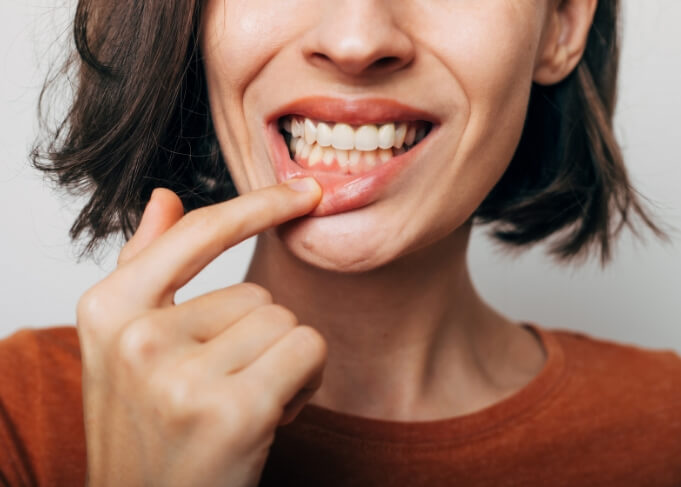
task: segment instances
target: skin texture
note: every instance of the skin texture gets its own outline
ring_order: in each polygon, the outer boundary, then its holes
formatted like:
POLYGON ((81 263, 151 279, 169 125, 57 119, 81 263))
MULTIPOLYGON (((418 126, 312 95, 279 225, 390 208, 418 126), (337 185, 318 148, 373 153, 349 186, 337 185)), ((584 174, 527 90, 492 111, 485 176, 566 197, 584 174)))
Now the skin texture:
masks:
POLYGON ((174 293, 219 254, 240 241, 284 221, 310 212, 318 203, 322 192, 313 180, 303 193, 286 185, 270 187, 227 202, 184 214, 179 196, 166 189, 155 190, 136 233, 120 252, 117 269, 82 295, 77 306, 77 327, 83 359, 83 390, 87 456, 87 485, 229 486, 257 486, 277 425, 289 423, 320 385, 326 354, 326 343, 312 327, 301 325, 291 311, 273 303, 271 293, 256 285, 244 283, 208 293, 175 306, 174 293))
POLYGON ((201 40, 217 134, 241 197, 184 214, 179 197, 167 189, 156 189, 134 237, 122 248, 116 270, 81 296, 76 313, 83 360, 83 386, 89 485, 221 485, 236 487, 257 485, 277 426, 292 421, 307 402, 352 414, 406 421, 451 417, 485 407, 517 391, 535 377, 545 362, 542 348, 532 335, 486 305, 471 284, 466 263, 470 216, 505 170, 520 136, 531 82, 554 83, 564 78, 580 60, 596 0, 296 0, 292 1, 207 0, 201 40), (264 117, 279 106, 310 94, 350 97, 388 96, 432 112, 442 121, 438 138, 370 206, 329 217, 305 218, 324 198, 317 184, 276 185, 265 141, 264 117), (244 283, 218 290, 177 305, 174 294, 216 257, 245 238, 258 234, 257 248, 244 283))
POLYGON ((275 183, 273 163, 269 156, 262 122, 268 113, 296 99, 312 95, 355 98, 388 97, 434 114, 442 122, 437 137, 373 204, 356 210, 321 218, 307 218, 260 236, 247 279, 272 291, 274 299, 319 330, 329 343, 328 376, 311 402, 337 410, 392 419, 432 419, 471 411, 511 394, 534 377, 543 364, 543 353, 535 338, 486 305, 472 287, 466 266, 466 249, 470 231, 469 218, 505 171, 520 138, 532 83, 553 84, 567 76, 581 58, 596 4, 594 0, 485 0, 472 2, 461 0, 373 0, 262 2, 213 0, 206 3, 201 40, 214 124, 231 173, 240 193, 275 183))

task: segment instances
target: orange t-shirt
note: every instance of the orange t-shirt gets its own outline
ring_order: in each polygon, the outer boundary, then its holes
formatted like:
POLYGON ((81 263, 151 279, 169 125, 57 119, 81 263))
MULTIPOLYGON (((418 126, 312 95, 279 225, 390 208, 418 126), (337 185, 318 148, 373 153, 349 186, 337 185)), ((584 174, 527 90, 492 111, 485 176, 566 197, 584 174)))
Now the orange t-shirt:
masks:
MULTIPOLYGON (((279 428, 262 476, 261 486, 382 486, 472 486, 517 487, 634 486, 681 487, 681 357, 672 351, 643 349, 564 330, 551 330, 530 324, 545 346, 548 358, 541 373, 520 391, 498 403, 474 413, 447 419, 423 422, 398 422, 353 416, 308 404, 293 423, 279 428)), ((12 486, 83 486, 86 466, 81 396, 81 364, 77 335, 73 326, 47 329, 24 329, 0 341, 0 483, 12 486)))

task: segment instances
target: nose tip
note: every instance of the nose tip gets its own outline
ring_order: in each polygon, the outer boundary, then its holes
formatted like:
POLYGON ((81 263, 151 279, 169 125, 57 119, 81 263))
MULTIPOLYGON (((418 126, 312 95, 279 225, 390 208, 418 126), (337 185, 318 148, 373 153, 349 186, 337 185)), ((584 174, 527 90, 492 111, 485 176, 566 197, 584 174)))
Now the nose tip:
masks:
POLYGON ((334 7, 327 10, 323 18, 310 33, 304 49, 304 54, 308 61, 317 67, 351 76, 384 75, 402 69, 413 61, 414 47, 411 39, 396 23, 389 1, 385 2, 378 0, 336 0, 331 2, 334 7))

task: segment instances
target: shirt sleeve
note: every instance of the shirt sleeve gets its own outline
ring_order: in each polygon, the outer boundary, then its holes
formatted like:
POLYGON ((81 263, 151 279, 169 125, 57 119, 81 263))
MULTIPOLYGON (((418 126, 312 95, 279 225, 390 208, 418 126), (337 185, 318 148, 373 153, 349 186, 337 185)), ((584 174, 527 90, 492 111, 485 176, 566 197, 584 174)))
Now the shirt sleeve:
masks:
POLYGON ((80 356, 77 335, 73 326, 42 329, 23 329, 0 341, 0 434, 0 485, 17 486, 37 486, 84 485, 85 473, 85 447, 82 408, 80 356))

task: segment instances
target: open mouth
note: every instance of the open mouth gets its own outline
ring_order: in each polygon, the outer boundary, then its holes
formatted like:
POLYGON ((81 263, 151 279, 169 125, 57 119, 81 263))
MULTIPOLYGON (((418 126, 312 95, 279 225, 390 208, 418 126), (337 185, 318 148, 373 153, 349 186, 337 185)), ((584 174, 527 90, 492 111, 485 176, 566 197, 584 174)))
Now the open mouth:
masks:
POLYGON ((284 137, 291 160, 303 168, 332 173, 354 175, 368 172, 411 150, 423 140, 431 131, 433 124, 423 120, 399 121, 377 124, 353 125, 312 119, 298 115, 286 115, 278 119, 279 133, 284 137))

